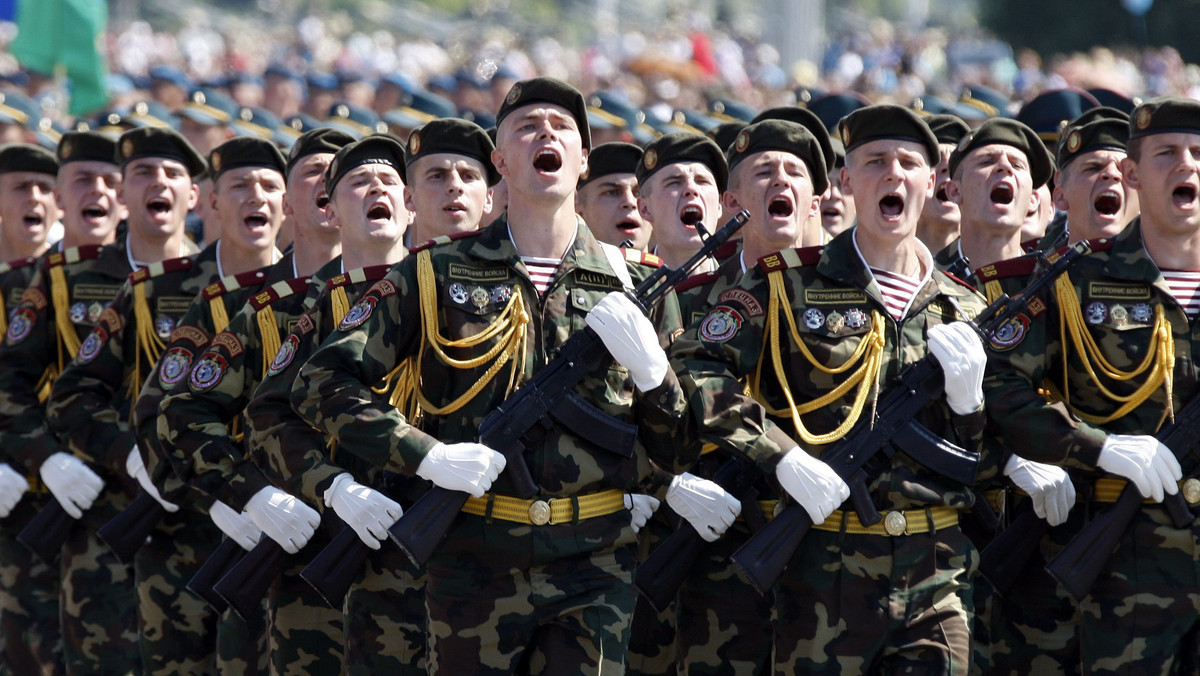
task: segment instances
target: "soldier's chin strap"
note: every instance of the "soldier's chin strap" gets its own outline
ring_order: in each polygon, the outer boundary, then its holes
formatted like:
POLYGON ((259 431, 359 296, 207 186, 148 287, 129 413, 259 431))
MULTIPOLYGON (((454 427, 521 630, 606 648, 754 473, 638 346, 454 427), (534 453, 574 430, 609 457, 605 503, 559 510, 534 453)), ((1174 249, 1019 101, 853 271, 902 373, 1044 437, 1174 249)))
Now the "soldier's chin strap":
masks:
POLYGON ((781 272, 777 270, 769 273, 770 294, 763 348, 764 353, 769 347, 774 373, 788 405, 788 410, 770 408, 761 392, 762 370, 766 355, 760 354, 756 370, 747 387, 751 395, 762 404, 769 414, 779 416, 789 412, 800 439, 809 444, 827 444, 842 438, 858 422, 870 393, 872 404, 871 421, 879 389, 878 381, 885 346, 883 317, 876 309, 871 311, 872 329, 860 341, 854 352, 840 366, 828 367, 820 363, 808 349, 799 333, 781 272), (848 378, 821 397, 797 406, 791 393, 781 351, 779 317, 781 313, 786 317, 792 340, 809 363, 819 371, 832 376, 845 373, 861 361, 861 365, 848 378), (841 398, 856 385, 858 389, 850 412, 837 428, 825 434, 812 434, 804 425, 800 416, 824 407, 841 398))
POLYGON ((1156 305, 1152 339, 1142 363, 1130 371, 1121 371, 1108 361, 1086 327, 1077 293, 1068 276, 1062 275, 1055 282, 1055 292, 1059 309, 1063 373, 1068 373, 1068 336, 1082 364, 1102 395, 1122 405, 1110 415, 1098 416, 1080 411, 1070 403, 1069 389, 1054 392, 1081 420, 1096 425, 1104 425, 1127 414, 1145 402, 1160 385, 1164 387, 1167 405, 1167 417, 1174 423, 1173 397, 1173 368, 1175 360, 1175 350, 1171 328, 1162 305, 1156 305), (1105 378, 1121 382, 1130 381, 1146 372, 1146 380, 1130 395, 1118 395, 1106 387, 1097 371, 1097 367, 1105 378))

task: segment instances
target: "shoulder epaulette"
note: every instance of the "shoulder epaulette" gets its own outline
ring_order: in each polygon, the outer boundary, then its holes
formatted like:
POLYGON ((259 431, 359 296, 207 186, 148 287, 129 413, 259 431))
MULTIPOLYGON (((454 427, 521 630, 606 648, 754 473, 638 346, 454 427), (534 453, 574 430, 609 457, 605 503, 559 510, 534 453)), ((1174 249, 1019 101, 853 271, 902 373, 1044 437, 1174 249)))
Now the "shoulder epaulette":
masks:
POLYGON ((93 260, 98 258, 103 248, 103 245, 85 245, 77 247, 73 247, 65 251, 52 253, 47 260, 47 266, 52 268, 87 260, 93 260))
POLYGON ((437 245, 445 244, 463 238, 479 235, 483 231, 479 230, 474 230, 455 233, 448 235, 441 236, 428 240, 409 250, 410 254, 419 252, 437 245))
POLYGON ((202 292, 204 299, 211 300, 225 294, 254 284, 263 281, 266 275, 264 268, 234 275, 227 276, 205 287, 202 292))
POLYGON ((987 281, 1032 275, 1037 266, 1039 260, 1034 256, 1021 256, 983 266, 974 272, 981 281, 987 281))
POLYGON ((1027 253, 1032 253, 1038 249, 1038 244, 1041 238, 1034 238, 1029 240, 1023 241, 1020 245, 1023 251, 1027 253))
POLYGON ((312 277, 301 277, 283 281, 277 282, 255 295, 250 302, 255 311, 260 310, 278 300, 293 295, 306 292, 311 285, 312 277))
POLYGON ((710 284, 719 277, 719 273, 715 271, 700 273, 690 276, 674 288, 677 293, 685 291, 694 288, 710 284))
POLYGON ((765 272, 798 267, 806 265, 813 265, 819 262, 825 246, 812 246, 803 248, 785 249, 765 256, 759 259, 756 265, 765 272))
POLYGON ((355 269, 345 273, 335 276, 326 282, 327 288, 337 288, 351 284, 367 282, 374 282, 383 278, 393 266, 392 264, 382 264, 384 265, 371 266, 355 269))
POLYGON ((36 264, 38 258, 30 257, 0 263, 0 274, 6 273, 10 271, 30 266, 36 264))
MULTIPOLYGON (((1110 250, 1114 245, 1114 238, 1110 237, 1105 237, 1103 238, 1097 238, 1088 240, 1092 252, 1105 251, 1110 250)), ((1057 250, 1055 254, 1062 255, 1071 247, 1069 245, 1065 245, 1065 246, 1057 250)))
POLYGON ((627 248, 623 248, 622 252, 627 262, 655 267, 662 267, 663 263, 661 258, 654 254, 648 253, 637 249, 627 248))
POLYGON ((735 240, 730 240, 721 245, 718 249, 713 252, 712 257, 717 260, 722 260, 730 257, 736 254, 738 250, 738 242, 735 240))
POLYGON ((167 273, 180 271, 188 269, 194 265, 194 260, 190 257, 181 257, 153 263, 146 267, 130 273, 129 278, 132 284, 136 285, 151 278, 160 276, 167 273))

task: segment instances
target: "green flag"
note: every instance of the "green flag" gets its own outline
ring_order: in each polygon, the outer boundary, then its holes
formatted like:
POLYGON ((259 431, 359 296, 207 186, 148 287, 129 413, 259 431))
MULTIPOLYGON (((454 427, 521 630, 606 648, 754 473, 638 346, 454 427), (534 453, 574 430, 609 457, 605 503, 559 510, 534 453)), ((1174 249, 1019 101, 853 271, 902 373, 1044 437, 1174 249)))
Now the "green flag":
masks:
POLYGON ((108 99, 104 84, 106 69, 104 58, 97 43, 107 26, 107 3, 103 0, 18 0, 16 20, 19 33, 10 46, 10 51, 26 68, 48 75, 54 75, 61 66, 72 82, 69 111, 74 116, 100 109, 107 105, 108 99))

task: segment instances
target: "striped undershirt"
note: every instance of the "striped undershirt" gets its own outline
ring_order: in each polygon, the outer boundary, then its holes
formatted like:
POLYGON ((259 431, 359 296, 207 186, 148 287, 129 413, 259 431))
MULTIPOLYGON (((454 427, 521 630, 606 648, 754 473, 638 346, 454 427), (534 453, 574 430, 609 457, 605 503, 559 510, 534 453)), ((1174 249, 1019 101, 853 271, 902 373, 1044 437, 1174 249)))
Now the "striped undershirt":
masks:
POLYGON ((544 296, 553 280, 561 261, 558 259, 526 256, 522 256, 521 260, 527 270, 531 280, 539 294, 544 296))
POLYGON ((1162 269, 1161 272, 1173 296, 1185 311, 1191 320, 1200 315, 1200 272, 1192 271, 1162 269))
POLYGON ((870 269, 880 287, 888 313, 897 321, 902 321, 913 298, 921 286, 921 279, 907 276, 872 267, 870 269))

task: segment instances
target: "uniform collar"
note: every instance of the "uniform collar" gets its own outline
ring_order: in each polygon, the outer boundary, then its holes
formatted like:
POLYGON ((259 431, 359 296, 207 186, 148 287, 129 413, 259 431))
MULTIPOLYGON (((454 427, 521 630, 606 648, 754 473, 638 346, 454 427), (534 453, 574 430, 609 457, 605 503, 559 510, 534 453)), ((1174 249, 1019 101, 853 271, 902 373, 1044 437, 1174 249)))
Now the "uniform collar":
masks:
POLYGON ((1112 238, 1112 247, 1104 267, 1104 275, 1111 278, 1141 281, 1153 284, 1159 284, 1165 290, 1167 287, 1159 269, 1145 249, 1139 216, 1121 232, 1112 238))
MULTIPOLYGON (((576 233, 573 241, 566 251, 559 268, 560 273, 575 268, 595 272, 616 278, 599 243, 581 218, 576 216, 576 233)), ((509 234, 507 213, 486 228, 477 236, 469 250, 471 255, 486 260, 504 261, 513 267, 523 266, 520 262, 520 255, 509 234)))

